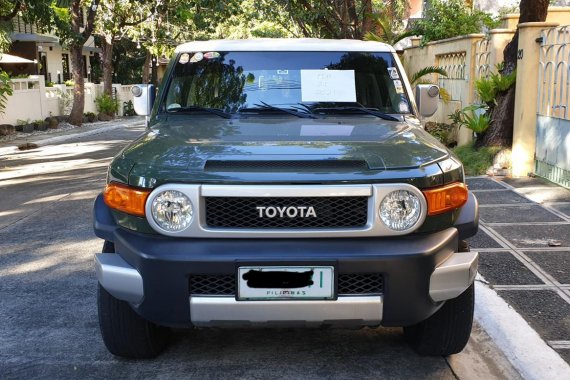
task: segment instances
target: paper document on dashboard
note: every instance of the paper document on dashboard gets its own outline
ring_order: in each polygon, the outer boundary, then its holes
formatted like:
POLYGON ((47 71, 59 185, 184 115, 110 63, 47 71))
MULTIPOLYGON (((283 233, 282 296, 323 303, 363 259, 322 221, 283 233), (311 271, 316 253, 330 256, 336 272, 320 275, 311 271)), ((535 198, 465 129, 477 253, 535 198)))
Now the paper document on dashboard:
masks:
POLYGON ((355 74, 354 70, 301 70, 301 96, 303 102, 356 102, 355 74))

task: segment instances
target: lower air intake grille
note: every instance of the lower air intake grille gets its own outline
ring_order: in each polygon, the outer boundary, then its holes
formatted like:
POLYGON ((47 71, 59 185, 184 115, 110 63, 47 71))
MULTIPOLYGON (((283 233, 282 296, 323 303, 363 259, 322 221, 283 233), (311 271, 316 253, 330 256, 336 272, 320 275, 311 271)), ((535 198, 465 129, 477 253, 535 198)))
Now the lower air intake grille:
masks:
POLYGON ((197 295, 226 295, 231 296, 235 295, 236 284, 234 275, 195 275, 190 277, 190 293, 197 295))
MULTIPOLYGON (((344 295, 383 294, 383 278, 381 274, 374 273, 372 274, 340 274, 338 277, 338 295, 344 295)), ((207 295, 234 296, 236 292, 236 281, 234 275, 195 275, 190 277, 190 293, 193 295, 207 295)))
POLYGON ((340 274, 338 278, 338 295, 350 295, 373 294, 379 294, 383 293, 383 278, 381 274, 375 273, 370 274, 340 274))
POLYGON ((265 228, 269 229, 292 228, 357 228, 366 226, 367 221, 368 197, 362 197, 224 197, 205 197, 206 224, 211 228, 265 228), (313 208, 314 212, 308 213, 309 208, 313 208), (279 210, 285 211, 280 214, 279 210))

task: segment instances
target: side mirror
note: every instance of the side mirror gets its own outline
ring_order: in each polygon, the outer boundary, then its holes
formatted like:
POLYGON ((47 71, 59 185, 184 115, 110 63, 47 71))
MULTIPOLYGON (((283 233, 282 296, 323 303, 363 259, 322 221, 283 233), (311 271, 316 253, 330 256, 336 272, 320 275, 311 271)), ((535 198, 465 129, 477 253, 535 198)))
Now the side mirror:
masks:
POLYGON ((131 92, 133 96, 133 103, 134 109, 137 114, 141 116, 149 116, 151 113, 155 98, 155 90, 154 85, 150 84, 140 84, 132 87, 131 92))
POLYGON ((435 85, 429 84, 416 85, 415 97, 419 112, 421 116, 426 117, 432 116, 436 112, 438 108, 439 96, 439 87, 435 85))

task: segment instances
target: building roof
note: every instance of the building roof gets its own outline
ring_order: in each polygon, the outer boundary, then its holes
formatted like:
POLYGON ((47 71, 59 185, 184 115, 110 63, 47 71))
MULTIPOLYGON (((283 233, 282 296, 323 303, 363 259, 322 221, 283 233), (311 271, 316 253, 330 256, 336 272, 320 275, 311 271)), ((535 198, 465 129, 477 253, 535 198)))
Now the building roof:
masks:
POLYGON ((17 41, 28 42, 33 42, 54 43, 59 43, 59 38, 47 35, 32 33, 11 33, 11 40, 15 42, 17 41))
POLYGON ((189 42, 178 46, 176 52, 232 51, 329 51, 352 52, 394 52, 394 49, 389 45, 383 43, 371 41, 351 40, 346 39, 340 40, 306 38, 300 39, 279 39, 259 38, 261 39, 237 40, 220 40, 198 41, 189 42))

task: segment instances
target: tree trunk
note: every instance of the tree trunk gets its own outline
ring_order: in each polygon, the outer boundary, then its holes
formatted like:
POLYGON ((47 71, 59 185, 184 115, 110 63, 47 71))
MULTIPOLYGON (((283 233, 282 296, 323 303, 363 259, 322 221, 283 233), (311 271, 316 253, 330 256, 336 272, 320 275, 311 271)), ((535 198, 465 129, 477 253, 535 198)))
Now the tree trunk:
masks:
POLYGON ((112 63, 113 47, 113 39, 106 37, 102 39, 102 57, 103 79, 104 84, 103 89, 103 93, 109 96, 112 96, 112 85, 113 67, 112 63))
MULTIPOLYGON (((504 94, 500 94, 497 98, 497 105, 491 115, 491 123, 482 140, 483 145, 490 146, 494 145, 508 147, 512 145, 514 121, 515 95, 515 85, 504 94)), ((521 0, 520 7, 520 14, 519 23, 532 22, 542 22, 546 20, 548 10, 549 0, 521 0)), ((518 28, 513 38, 504 49, 504 66, 501 74, 506 75, 511 73, 516 70, 519 33, 518 28)))
POLYGON ((144 84, 148 84, 150 79, 150 68, 152 55, 147 49, 145 59, 143 67, 142 78, 142 83, 144 84))
POLYGON ((151 83, 156 87, 158 83, 158 79, 157 64, 158 57, 153 55, 151 59, 151 64, 152 62, 151 69, 151 83))
POLYGON ((69 119, 69 123, 74 125, 81 126, 83 122, 84 105, 85 101, 84 90, 83 65, 82 44, 73 43, 70 47, 70 57, 71 61, 72 77, 74 81, 73 100, 73 104, 69 119))

